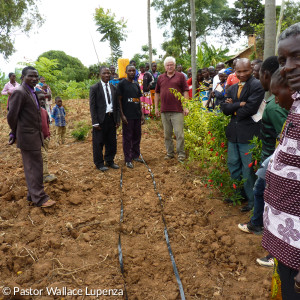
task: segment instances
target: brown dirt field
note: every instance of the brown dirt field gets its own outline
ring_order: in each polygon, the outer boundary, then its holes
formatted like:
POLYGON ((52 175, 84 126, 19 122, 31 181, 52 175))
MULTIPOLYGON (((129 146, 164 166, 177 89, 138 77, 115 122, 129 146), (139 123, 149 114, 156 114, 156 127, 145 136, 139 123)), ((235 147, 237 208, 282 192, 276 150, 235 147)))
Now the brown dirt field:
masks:
MULTIPOLYGON (((118 240, 120 231, 124 258, 125 280, 129 299, 150 300, 181 299, 165 241, 160 203, 153 187, 152 179, 145 165, 135 162, 133 171, 124 168, 121 135, 118 136, 118 153, 115 160, 123 169, 123 183, 124 221, 120 227, 120 170, 110 170, 103 174, 93 166, 92 155, 91 135, 83 142, 76 142, 69 134, 78 120, 85 120, 90 124, 88 100, 70 100, 64 102, 67 112, 68 127, 66 144, 56 147, 54 139, 50 142, 49 159, 49 170, 58 177, 58 181, 44 185, 51 199, 58 201, 54 208, 45 209, 29 206, 26 202, 26 187, 20 153, 16 147, 7 145, 9 131, 5 116, 1 116, 0 129, 0 153, 1 175, 0 195, 1 199, 0 222, 0 299, 96 299, 96 296, 47 296, 46 287, 77 289, 124 289, 124 284, 118 258, 118 240), (7 287, 25 289, 43 289, 43 293, 37 296, 15 296, 10 298, 1 294, 2 288, 7 287)), ((261 237, 242 233, 237 227, 237 223, 248 221, 250 214, 242 214, 237 207, 228 206, 221 201, 218 192, 204 188, 195 164, 188 169, 175 160, 165 161, 163 134, 160 122, 151 120, 143 128, 141 147, 142 155, 154 174, 156 184, 164 203, 164 212, 171 245, 184 290, 187 299, 268 299, 272 270, 258 266, 254 260, 266 254, 261 245, 261 237)), ((99 299, 123 299, 122 296, 100 296, 99 299)))

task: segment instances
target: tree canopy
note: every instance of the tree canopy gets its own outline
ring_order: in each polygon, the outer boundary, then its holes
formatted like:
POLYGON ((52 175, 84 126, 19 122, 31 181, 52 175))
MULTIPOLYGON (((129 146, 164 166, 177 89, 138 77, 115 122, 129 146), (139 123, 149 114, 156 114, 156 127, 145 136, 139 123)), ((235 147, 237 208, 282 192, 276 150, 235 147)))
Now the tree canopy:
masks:
POLYGON ((61 51, 54 50, 50 50, 42 54, 38 57, 38 62, 43 57, 47 58, 50 60, 56 60, 57 64, 56 69, 60 71, 61 71, 60 79, 67 81, 73 80, 78 81, 83 81, 83 80, 88 78, 88 76, 89 72, 87 67, 85 67, 79 59, 66 54, 65 52, 61 51))
MULTIPOLYGON (((152 6, 161 13, 157 20, 158 26, 167 28, 166 29, 164 36, 172 41, 171 45, 165 45, 165 47, 172 46, 173 50, 175 50, 175 43, 180 48, 181 54, 187 49, 190 53, 191 41, 191 30, 190 7, 190 2, 185 0, 153 0, 152 6)), ((195 0, 196 20, 196 38, 208 35, 209 32, 219 27, 222 23, 223 17, 228 11, 227 1, 219 0, 195 0)))
POLYGON ((259 24, 264 22, 264 6, 260 0, 239 0, 234 2, 234 7, 228 10, 228 14, 224 15, 224 22, 228 26, 224 27, 224 32, 226 36, 231 37, 234 35, 238 35, 239 36, 243 34, 246 35, 253 34, 255 30, 254 28, 254 24, 259 24))
POLYGON ((38 10, 35 0, 0 0, 0 52, 6 60, 10 56, 15 52, 14 43, 14 35, 18 32, 22 32, 28 34, 32 30, 34 26, 42 26, 43 20, 38 10))
MULTIPOLYGON (((281 32, 293 24, 300 22, 300 16, 298 13, 300 9, 300 2, 291 0, 286 2, 284 12, 282 24, 281 28, 281 32)), ((259 57, 263 57, 264 42, 265 36, 265 29, 264 22, 260 23, 255 23, 253 20, 254 26, 254 31, 256 35, 256 56, 259 57)), ((277 19, 277 23, 279 17, 280 11, 280 7, 279 5, 276 9, 277 19)))
POLYGON ((116 15, 109 10, 105 11, 102 7, 96 9, 94 17, 95 22, 98 27, 97 30, 103 37, 99 40, 102 42, 108 41, 110 45, 111 51, 111 63, 116 63, 117 59, 122 56, 122 52, 120 46, 120 42, 126 40, 126 33, 127 23, 124 19, 116 20, 116 15))

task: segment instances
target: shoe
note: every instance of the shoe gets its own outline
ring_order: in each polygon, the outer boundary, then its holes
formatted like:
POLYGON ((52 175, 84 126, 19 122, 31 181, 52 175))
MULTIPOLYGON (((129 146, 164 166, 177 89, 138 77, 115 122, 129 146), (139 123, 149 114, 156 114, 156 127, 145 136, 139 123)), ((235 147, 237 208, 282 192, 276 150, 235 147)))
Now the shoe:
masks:
POLYGON ((252 208, 247 205, 243 207, 239 210, 242 212, 248 212, 252 210, 252 208))
POLYGON ((174 159, 174 155, 167 155, 163 158, 166 160, 169 160, 174 159))
POLYGON ((117 164, 113 163, 109 164, 107 164, 108 167, 114 169, 119 169, 120 168, 117 164))
POLYGON ((259 265, 267 267, 273 267, 274 265, 274 257, 273 259, 272 255, 268 255, 265 257, 256 259, 256 261, 259 265))
POLYGON ((185 158, 186 157, 183 157, 179 156, 178 159, 179 162, 184 162, 185 158))
POLYGON ((143 163, 143 160, 142 159, 138 157, 139 158, 134 158, 133 161, 143 163))
POLYGON ((57 180, 57 177, 55 175, 51 174, 48 175, 43 178, 43 182, 46 183, 47 183, 57 180))
POLYGON ((56 202, 52 200, 49 200, 40 206, 43 208, 47 208, 52 206, 56 204, 56 202))
POLYGON ((253 225, 250 221, 249 223, 242 223, 238 224, 238 228, 242 231, 248 233, 252 233, 257 235, 261 235, 263 233, 263 229, 262 227, 253 225))
POLYGON ((126 162, 126 167, 133 169, 133 164, 130 162, 126 162))
POLYGON ((100 171, 104 172, 108 170, 109 170, 109 168, 105 166, 102 166, 98 168, 100 171))

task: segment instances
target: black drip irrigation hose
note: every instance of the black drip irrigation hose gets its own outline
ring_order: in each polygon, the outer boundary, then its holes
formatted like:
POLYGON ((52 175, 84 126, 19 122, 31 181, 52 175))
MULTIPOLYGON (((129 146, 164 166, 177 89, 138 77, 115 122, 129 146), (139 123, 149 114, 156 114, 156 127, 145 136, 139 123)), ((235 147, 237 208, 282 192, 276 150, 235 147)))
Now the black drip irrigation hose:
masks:
MULTIPOLYGON (((161 207, 161 214, 164 225, 164 233, 169 253, 173 268, 174 273, 178 284, 181 297, 181 300, 186 300, 185 296, 182 283, 180 278, 174 257, 171 247, 167 229, 167 227, 163 212, 163 201, 161 196, 157 189, 156 183, 154 177, 154 175, 149 167, 143 158, 142 154, 140 154, 141 158, 142 159, 144 164, 147 168, 151 175, 153 181, 154 189, 159 199, 159 200, 161 207)), ((118 246, 119 259, 120 267, 122 275, 124 282, 124 295, 126 300, 128 300, 128 297, 126 287, 126 283, 124 275, 124 267, 122 250, 121 245, 121 223, 123 222, 124 210, 123 202, 122 198, 123 176, 122 168, 121 167, 120 186, 120 200, 121 204, 120 219, 120 226, 118 246)))
POLYGON ((122 275, 124 282, 124 296, 126 300, 128 300, 127 290, 126 287, 126 283, 124 273, 124 267, 122 250, 121 245, 121 225, 123 221, 124 209, 122 197, 123 178, 123 173, 122 168, 121 166, 120 184, 120 200, 121 204, 120 215, 120 226, 119 233, 118 246, 118 250, 120 267, 122 275))
POLYGON ((167 229, 166 221, 165 220, 163 210, 163 203, 162 198, 160 194, 157 189, 156 183, 154 177, 154 175, 150 168, 147 164, 143 158, 142 154, 140 154, 141 158, 142 159, 144 164, 147 168, 152 178, 153 182, 154 190, 156 193, 159 199, 161 207, 161 214, 164 225, 164 232, 170 258, 172 263, 173 269, 178 285, 181 297, 181 300, 185 300, 185 296, 182 283, 180 278, 176 264, 173 253, 171 247, 167 229))

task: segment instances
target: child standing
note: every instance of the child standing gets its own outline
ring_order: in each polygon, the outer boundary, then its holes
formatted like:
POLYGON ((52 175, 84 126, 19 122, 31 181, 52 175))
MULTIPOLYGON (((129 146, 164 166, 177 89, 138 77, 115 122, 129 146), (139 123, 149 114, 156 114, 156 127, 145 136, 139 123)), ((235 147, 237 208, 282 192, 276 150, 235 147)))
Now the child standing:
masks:
POLYGON ((138 80, 139 85, 142 93, 142 95, 140 98, 142 109, 146 119, 148 119, 148 113, 149 115, 152 109, 152 101, 150 93, 150 87, 152 83, 154 80, 152 77, 151 73, 145 71, 145 66, 141 64, 140 69, 140 74, 138 80))
POLYGON ((41 91, 44 93, 45 97, 45 104, 46 110, 49 116, 50 122, 50 124, 52 124, 51 117, 52 101, 52 93, 50 88, 49 85, 47 85, 44 77, 42 75, 40 78, 40 82, 35 86, 35 90, 37 91, 41 91))
POLYGON ((41 149, 41 150, 43 162, 43 181, 44 183, 51 182, 57 179, 55 175, 49 173, 48 168, 48 153, 50 138, 49 122, 50 122, 46 108, 45 104, 46 104, 44 92, 38 91, 36 92, 41 108, 42 132, 44 138, 43 145, 41 149))
POLYGON ((56 138, 57 144, 64 144, 65 139, 66 127, 65 115, 66 115, 64 108, 62 105, 62 100, 60 97, 56 97, 55 100, 56 105, 55 106, 52 111, 51 117, 55 120, 56 132, 56 138))

